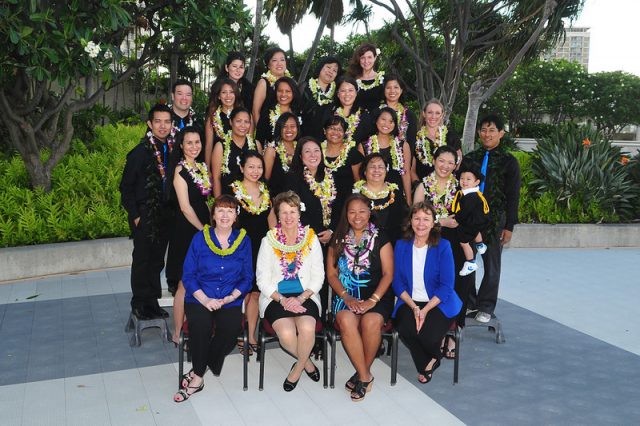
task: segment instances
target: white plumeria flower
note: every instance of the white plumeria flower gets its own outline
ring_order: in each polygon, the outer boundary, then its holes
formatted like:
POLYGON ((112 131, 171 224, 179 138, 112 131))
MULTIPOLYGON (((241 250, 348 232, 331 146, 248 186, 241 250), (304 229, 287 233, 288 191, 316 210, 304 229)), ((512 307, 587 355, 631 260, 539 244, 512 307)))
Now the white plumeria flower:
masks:
POLYGON ((89 41, 85 47, 84 50, 89 56, 89 57, 93 59, 97 57, 100 52, 100 48, 99 44, 95 44, 93 41, 89 41))
POLYGON ((376 56, 380 55, 381 53, 381 52, 380 48, 376 48, 376 56))
POLYGON ((104 54, 104 58, 106 59, 110 59, 112 58, 112 54, 110 50, 106 50, 104 54))
POLYGON ((305 203, 301 202, 300 203, 300 211, 302 212, 306 211, 306 207, 305 203))
POLYGON ((231 24, 230 27, 233 31, 237 33, 240 29, 240 24, 236 22, 235 22, 231 24))

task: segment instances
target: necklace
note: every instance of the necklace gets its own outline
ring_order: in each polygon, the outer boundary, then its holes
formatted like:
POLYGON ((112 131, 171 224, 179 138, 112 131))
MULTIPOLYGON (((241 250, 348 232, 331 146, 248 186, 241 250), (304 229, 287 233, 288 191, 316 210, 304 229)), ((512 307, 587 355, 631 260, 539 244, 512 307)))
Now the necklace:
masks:
POLYGON ((275 128, 276 122, 282 113, 281 110, 280 104, 276 104, 274 108, 270 110, 269 114, 269 118, 271 127, 271 134, 273 135, 275 128))
MULTIPOLYGON (((272 74, 271 70, 266 71, 268 72, 262 74, 261 77, 266 79, 269 83, 272 89, 275 83, 279 78, 272 74)), ((286 77, 292 78, 290 73, 289 70, 285 70, 284 75, 286 77)))
MULTIPOLYGON (((293 154, 289 155, 287 152, 285 144, 281 141, 277 142, 272 142, 271 145, 275 150, 279 157, 282 168, 285 173, 289 171, 293 156, 293 154)), ((294 151, 298 141, 292 141, 293 145, 294 151)))
POLYGON ((329 226, 331 219, 331 205, 336 196, 336 191, 332 174, 330 173, 325 173, 325 176, 322 182, 317 182, 314 177, 306 166, 304 166, 303 175, 313 195, 319 199, 322 207, 323 224, 325 227, 329 226))
POLYGON ((211 251, 220 256, 227 256, 233 254, 241 243, 247 233, 244 229, 240 229, 239 233, 236 239, 232 245, 226 249, 222 249, 216 246, 214 242, 212 241, 210 233, 210 225, 205 225, 203 229, 204 238, 207 245, 211 250, 211 251))
POLYGON ((197 162, 194 161, 194 165, 193 166, 184 159, 177 164, 182 166, 189 174, 202 195, 206 196, 210 195, 212 191, 212 187, 207 167, 205 163, 197 162))
POLYGON ((223 112, 222 108, 220 105, 212 115, 212 126, 216 134, 220 139, 224 138, 225 131, 223 122, 222 121, 222 115, 223 113, 229 118, 230 113, 223 112))
POLYGON ((372 83, 367 83, 369 84, 363 83, 362 79, 358 79, 357 82, 359 90, 365 90, 363 91, 369 90, 376 87, 380 85, 384 82, 384 71, 378 71, 372 83))
MULTIPOLYGON (((397 111, 397 123, 399 134, 399 138, 406 141, 407 131, 409 125, 407 115, 407 109, 400 103, 398 103, 396 113, 397 111)), ((380 105, 380 109, 387 107, 389 106, 385 103, 380 105)))
POLYGON ((398 189, 398 184, 385 182, 386 184, 385 189, 376 192, 371 190, 366 187, 366 180, 360 180, 354 184, 353 193, 360 193, 371 200, 371 206, 372 210, 384 210, 395 202, 396 192, 398 189), (381 204, 376 204, 376 201, 382 200, 388 197, 390 198, 385 203, 381 204))
POLYGON ((352 139, 354 134, 357 129, 360 122, 361 117, 361 109, 359 109, 354 113, 353 113, 348 116, 346 116, 342 107, 338 107, 335 111, 335 115, 342 117, 347 123, 347 130, 345 133, 346 138, 350 140, 352 139))
POLYGON ((326 91, 322 91, 319 86, 319 79, 315 79, 311 78, 308 82, 310 90, 312 94, 318 105, 322 106, 327 105, 333 102, 333 98, 335 93, 336 86, 335 82, 331 82, 331 83, 326 91))
POLYGON ((341 150, 338 156, 335 160, 331 162, 327 160, 327 149, 328 143, 326 140, 321 143, 321 147, 324 155, 324 161, 325 167, 331 172, 329 173, 334 173, 338 169, 344 166, 348 157, 348 155, 352 148, 354 148, 356 144, 352 139, 348 139, 345 143, 342 144, 341 150))
POLYGON ((433 172, 428 176, 422 179, 425 193, 425 198, 431 201, 436 211, 436 221, 440 218, 444 218, 448 216, 452 206, 453 200, 457 191, 458 181, 453 175, 450 175, 444 190, 440 191, 438 187, 437 175, 433 172))
POLYGON ((375 240, 378 234, 378 230, 373 224, 369 223, 366 229, 364 230, 359 243, 356 245, 354 231, 350 229, 343 241, 343 254, 347 260, 348 269, 352 271, 354 275, 358 276, 369 269, 370 265, 370 261, 369 257, 375 244, 375 240))
POLYGON ((428 137, 428 131, 426 126, 423 126, 417 134, 415 150, 416 157, 423 165, 431 167, 433 166, 433 152, 438 148, 446 144, 447 126, 439 126, 436 132, 436 138, 432 143, 428 137))
POLYGON ((284 279, 291 279, 295 278, 302 264, 302 260, 310 251, 313 238, 315 234, 313 230, 307 226, 298 225, 298 230, 295 244, 291 245, 287 245, 285 236, 280 223, 278 223, 275 228, 268 231, 267 238, 279 260, 284 279), (295 263, 292 270, 288 269, 291 263, 295 263))
MULTIPOLYGON (((182 117, 183 127, 193 126, 194 122, 195 112, 193 108, 189 107, 187 116, 183 119, 182 117)), ((175 139, 176 134, 182 129, 176 126, 172 123, 172 127, 169 136, 167 137, 167 141, 171 147, 174 145, 175 139)), ((166 106, 173 111, 173 107, 171 103, 166 106)))
MULTIPOLYGON (((232 129, 224 135, 222 143, 223 143, 223 153, 221 173, 225 175, 230 174, 229 162, 229 158, 231 150, 231 144, 234 143, 232 137, 232 129)), ((253 140, 247 135, 245 138, 248 145, 249 150, 255 150, 255 144, 253 140)), ((237 159, 237 163, 239 164, 240 158, 238 155, 237 159)))
POLYGON ((271 205, 269 192, 266 186, 263 182, 258 182, 258 187, 260 194, 260 203, 256 204, 246 190, 241 180, 236 180, 231 185, 235 197, 239 202, 242 208, 249 213, 253 215, 258 215, 268 210, 271 205))
MULTIPOLYGON (((159 150, 156 142, 151 131, 148 131, 146 135, 152 148, 154 157, 155 157, 157 164, 157 168, 161 177, 161 178, 164 183, 166 176, 166 171, 162 155, 159 150)), ((169 142, 167 139, 168 148, 168 152, 171 153, 173 145, 173 143, 169 144, 169 142)))
MULTIPOLYGON (((405 173, 404 166, 404 156, 402 148, 402 143, 398 137, 394 137, 391 141, 390 147, 391 163, 392 168, 400 173, 401 177, 405 173)), ((379 153, 381 149, 379 143, 377 135, 372 135, 365 143, 363 147, 367 155, 374 153, 379 153)))

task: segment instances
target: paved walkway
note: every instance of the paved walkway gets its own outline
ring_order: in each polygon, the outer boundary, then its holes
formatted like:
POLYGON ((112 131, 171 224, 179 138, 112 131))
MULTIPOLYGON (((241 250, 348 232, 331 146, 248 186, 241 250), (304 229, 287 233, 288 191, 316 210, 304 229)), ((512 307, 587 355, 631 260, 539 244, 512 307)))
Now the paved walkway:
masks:
POLYGON ((171 344, 163 343, 155 330, 144 331, 142 347, 130 349, 124 327, 128 315, 129 269, 118 269, 0 284, 0 425, 52 424, 159 425, 190 424, 399 424, 403 423, 492 425, 555 424, 640 424, 640 325, 636 319, 640 292, 640 249, 580 250, 552 250, 506 249, 498 311, 507 341, 499 346, 486 328, 466 328, 461 349, 460 383, 452 385, 452 361, 444 361, 429 385, 418 385, 407 349, 400 345, 399 378, 397 386, 389 386, 389 358, 383 357, 374 364, 375 387, 363 403, 353 404, 341 387, 353 370, 340 347, 335 389, 325 389, 303 377, 298 389, 288 395, 280 386, 293 361, 277 348, 267 350, 265 391, 257 391, 258 364, 251 360, 248 392, 241 391, 241 355, 231 354, 219 379, 207 374, 205 389, 184 404, 174 404, 171 398, 177 382, 177 351, 171 344))

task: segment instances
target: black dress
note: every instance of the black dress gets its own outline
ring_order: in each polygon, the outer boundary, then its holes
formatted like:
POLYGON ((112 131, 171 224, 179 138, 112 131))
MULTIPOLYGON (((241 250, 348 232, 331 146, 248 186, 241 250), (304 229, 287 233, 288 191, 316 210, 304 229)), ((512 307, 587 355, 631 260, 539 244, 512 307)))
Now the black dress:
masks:
POLYGON ((402 237, 402 227, 408 211, 407 205, 401 189, 399 185, 395 190, 389 192, 388 196, 377 199, 373 199, 365 193, 361 192, 373 205, 372 214, 379 229, 387 235, 389 241, 394 245, 396 241, 402 237))
POLYGON ((331 220, 328 227, 323 224, 322 205, 320 199, 313 194, 301 173, 297 173, 289 172, 286 177, 285 185, 287 190, 292 190, 300 197, 301 201, 305 206, 305 211, 301 211, 301 222, 304 226, 308 225, 318 234, 328 229, 335 230, 336 223, 333 220, 333 213, 331 216, 331 220))
POLYGON ((211 120, 211 124, 213 131, 213 136, 214 146, 217 141, 222 140, 225 134, 231 130, 231 125, 229 116, 221 110, 217 110, 212 112, 211 120), (219 128, 219 126, 216 122, 218 116, 222 125, 222 129, 219 128))
POLYGON ((356 104, 372 113, 378 109, 380 104, 385 101, 384 94, 384 80, 374 87, 367 89, 363 88, 374 83, 375 79, 370 80, 359 80, 359 88, 356 100, 356 104))
MULTIPOLYGON (((184 260, 193 237, 198 231, 186 218, 177 205, 174 223, 168 250, 166 270, 167 280, 170 288, 177 288, 178 281, 181 280, 184 260)), ((187 170, 183 167, 179 174, 187 183, 189 202, 196 214, 199 220, 203 224, 210 224, 210 213, 206 202, 207 196, 202 195, 200 190, 187 170)))
POLYGON ((286 183, 287 175, 289 169, 289 165, 284 166, 281 158, 276 150, 274 162, 272 169, 270 178, 268 182, 270 194, 272 199, 278 194, 287 190, 288 186, 286 183))
POLYGON ((330 171, 334 179, 334 183, 336 188, 336 198, 333 203, 332 208, 332 222, 337 225, 346 199, 351 195, 354 182, 352 166, 362 163, 363 157, 362 155, 354 145, 349 151, 344 165, 332 170, 326 163, 333 164, 338 157, 327 157, 325 154, 325 171, 328 172, 330 171))
MULTIPOLYGON (((385 161, 389 165, 385 180, 389 182, 397 184, 404 198, 405 197, 401 171, 399 171, 403 169, 403 164, 399 164, 398 168, 394 168, 391 154, 391 150, 393 146, 393 142, 389 147, 379 149, 379 153, 381 154, 385 161)), ((368 146, 367 142, 363 142, 363 150, 366 156, 370 154, 374 151, 368 146)), ((400 147, 401 152, 404 146, 404 141, 398 139, 400 142, 400 147)), ((404 159, 405 162, 409 159, 404 159)))
MULTIPOLYGON (((274 85, 272 86, 270 82, 264 76, 259 80, 264 80, 266 84, 266 89, 265 98, 261 107, 260 112, 260 118, 266 113, 268 117, 268 111, 274 107, 277 101, 276 98, 276 94, 275 90, 274 85)), ((254 91, 255 93, 255 88, 254 91)), ((253 108, 253 103, 252 106, 253 108)))
POLYGON ((244 77, 237 82, 239 90, 241 94, 242 102, 242 106, 246 108, 251 111, 253 104, 253 98, 255 89, 254 85, 246 78, 244 77))
POLYGON ((330 115, 333 104, 332 98, 328 98, 320 97, 321 101, 327 99, 331 99, 331 102, 321 105, 312 93, 308 83, 305 83, 302 93, 302 121, 301 136, 311 136, 320 141, 324 139, 324 124, 326 120, 330 115))
MULTIPOLYGON (((356 144, 360 143, 368 138, 371 134, 373 128, 371 120, 371 116, 368 111, 362 108, 357 109, 352 109, 349 115, 346 119, 348 126, 347 132, 345 134, 345 138, 351 138, 356 144), (356 121, 358 122, 356 126, 356 121)), ((331 110, 325 111, 325 118, 323 119, 323 123, 333 115, 339 115, 337 112, 337 107, 331 110)), ((324 139, 324 135, 322 139, 324 139)))
MULTIPOLYGON (((246 209, 245 205, 241 202, 240 213, 238 217, 238 223, 241 228, 244 228, 251 242, 252 252, 252 260, 253 270, 256 271, 257 260, 258 254, 263 237, 264 237, 269 229, 268 222, 268 216, 271 209, 270 207, 258 214, 255 214, 246 209)), ((251 291, 259 291, 256 282, 255 274, 251 291)), ((256 203, 261 202, 259 199, 256 203)))
MULTIPOLYGON (((251 144, 247 138, 242 148, 238 147, 232 139, 230 142, 230 151, 226 165, 229 171, 228 173, 222 172, 221 175, 221 190, 222 194, 228 194, 233 195, 233 192, 230 186, 231 183, 237 180, 241 180, 243 177, 242 172, 240 169, 240 159, 242 155, 251 149, 255 150, 256 148, 255 142, 251 141, 251 144)), ((224 169, 225 165, 224 144, 224 140, 220 140, 215 143, 223 144, 223 149, 222 168, 224 169)))
MULTIPOLYGON (((264 146, 274 141, 275 133, 274 135, 275 127, 275 123, 280 115, 277 116, 272 124, 270 116, 275 109, 276 105, 275 104, 272 108, 265 110, 261 113, 260 118, 256 126, 256 139, 264 146)), ((298 123, 300 123, 300 116, 294 111, 290 111, 295 114, 298 119, 298 123)))
POLYGON ((429 137, 418 134, 412 147, 412 154, 415 158, 416 168, 416 173, 419 180, 421 180, 433 172, 434 168, 433 161, 433 155, 438 147, 445 144, 452 147, 455 150, 460 149, 461 145, 460 137, 454 132, 447 131, 445 138, 444 143, 439 143, 436 147, 436 142, 430 139, 429 137))

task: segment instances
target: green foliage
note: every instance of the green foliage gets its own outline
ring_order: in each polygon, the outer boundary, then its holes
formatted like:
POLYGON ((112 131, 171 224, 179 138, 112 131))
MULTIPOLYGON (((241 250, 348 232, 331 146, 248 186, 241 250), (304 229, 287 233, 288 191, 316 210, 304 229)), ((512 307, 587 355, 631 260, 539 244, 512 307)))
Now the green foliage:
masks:
MULTIPOLYGON (((535 198, 534 209, 538 214, 548 214, 561 208, 578 222, 612 222, 632 219, 638 196, 638 187, 633 185, 626 168, 622 165, 620 148, 612 146, 608 140, 604 139, 602 133, 588 127, 580 127, 570 124, 560 126, 552 137, 540 139, 533 153, 531 167, 534 178, 530 182, 529 189, 531 198, 535 198)), ((561 214, 557 220, 563 219, 561 214)))
POLYGON ((119 184, 126 155, 139 141, 145 130, 143 125, 133 127, 118 124, 95 128, 96 140, 88 149, 85 143, 75 140, 70 152, 53 171, 51 191, 47 193, 40 189, 30 190, 27 171, 21 159, 17 157, 0 161, 0 239, 0 247, 91 239, 128 235, 126 214, 120 203, 119 184))
POLYGON ((640 124, 640 81, 640 77, 620 71, 613 72, 602 72, 590 75, 592 97, 586 107, 585 115, 591 118, 599 129, 610 135, 616 132, 620 132, 622 128, 630 124, 640 124))

